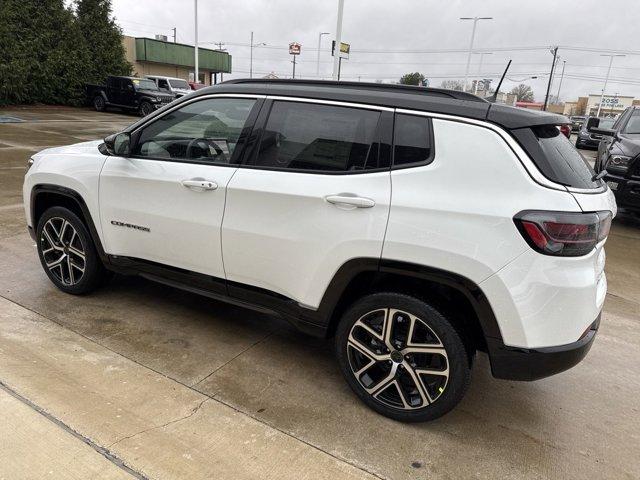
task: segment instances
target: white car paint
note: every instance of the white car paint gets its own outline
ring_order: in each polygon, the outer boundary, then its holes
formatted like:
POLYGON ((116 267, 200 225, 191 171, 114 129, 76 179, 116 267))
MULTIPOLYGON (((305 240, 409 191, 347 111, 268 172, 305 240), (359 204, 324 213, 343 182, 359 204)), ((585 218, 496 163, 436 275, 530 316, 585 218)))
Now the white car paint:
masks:
POLYGON ((311 308, 317 307, 331 278, 342 264, 352 258, 371 257, 407 261, 456 273, 479 284, 493 310, 506 345, 529 348, 560 345, 576 341, 601 310, 606 290, 603 244, 587 256, 572 258, 546 256, 532 251, 513 224, 513 216, 521 210, 534 209, 570 212, 610 210, 615 214, 615 202, 608 188, 600 193, 570 193, 563 187, 545 180, 518 146, 511 145, 506 132, 487 123, 427 114, 434 117, 436 159, 429 165, 386 172, 345 175, 324 175, 103 156, 96 149, 97 142, 41 151, 26 177, 24 188, 25 211, 30 224, 30 192, 34 185, 47 182, 76 190, 85 200, 108 253, 142 258, 271 290, 311 308), (368 208, 356 208, 327 202, 330 195, 356 195, 376 204, 368 208), (216 190, 193 191, 180 183, 192 179, 216 182, 216 190), (128 231, 109 222, 120 220, 151 228, 149 232, 128 231))

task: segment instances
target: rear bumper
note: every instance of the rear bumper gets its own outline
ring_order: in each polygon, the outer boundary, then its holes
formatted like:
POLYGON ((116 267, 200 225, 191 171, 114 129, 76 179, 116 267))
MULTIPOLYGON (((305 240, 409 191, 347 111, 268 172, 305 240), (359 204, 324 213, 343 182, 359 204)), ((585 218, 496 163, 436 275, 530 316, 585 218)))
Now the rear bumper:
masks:
POLYGON ((605 181, 617 184, 616 190, 612 189, 618 206, 630 210, 640 210, 640 180, 633 180, 609 174, 605 177, 605 181))
POLYGON ((492 373, 495 378, 514 380, 530 381, 550 376, 572 368, 584 358, 589 351, 594 341, 599 326, 601 314, 597 318, 579 340, 573 343, 560 346, 530 349, 505 346, 500 340, 487 338, 492 373))

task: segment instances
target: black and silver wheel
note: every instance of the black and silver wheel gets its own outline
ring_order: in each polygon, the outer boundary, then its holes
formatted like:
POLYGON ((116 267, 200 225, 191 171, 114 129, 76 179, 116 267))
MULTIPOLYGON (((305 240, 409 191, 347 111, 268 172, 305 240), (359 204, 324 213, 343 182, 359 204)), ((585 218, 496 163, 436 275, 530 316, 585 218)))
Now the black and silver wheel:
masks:
POLYGON ((150 114, 154 111, 153 105, 147 101, 143 101, 140 105, 139 110, 141 117, 145 117, 150 114))
POLYGON ((91 237, 82 221, 71 211, 62 207, 53 207, 44 212, 38 223, 37 230, 37 249, 42 266, 50 279, 58 288, 68 293, 77 294, 87 293, 99 286, 106 277, 106 272, 98 256, 91 237))
POLYGON ((94 96, 93 104, 96 111, 101 112, 105 110, 105 102, 104 98, 100 95, 99 95, 95 97, 94 96))
POLYGON ((392 293, 372 294, 361 299, 343 316, 336 333, 336 347, 339 363, 350 386, 365 403, 379 413, 396 420, 411 422, 433 420, 450 411, 462 398, 470 382, 470 363, 468 354, 458 333, 445 317, 428 304, 416 298, 405 295, 392 293))

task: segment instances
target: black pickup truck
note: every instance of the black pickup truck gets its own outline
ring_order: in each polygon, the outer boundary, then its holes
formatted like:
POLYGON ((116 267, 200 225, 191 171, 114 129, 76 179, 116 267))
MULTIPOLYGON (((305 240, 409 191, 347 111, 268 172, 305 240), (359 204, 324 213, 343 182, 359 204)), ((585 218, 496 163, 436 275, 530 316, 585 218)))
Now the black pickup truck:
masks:
POLYGON ((602 139, 599 144, 595 165, 595 172, 600 173, 606 169, 604 179, 615 195, 618 206, 636 213, 640 213, 640 107, 633 106, 627 108, 616 120, 610 128, 603 128, 598 119, 589 119, 587 129, 593 133, 602 135, 602 139))
POLYGON ((173 101, 175 95, 161 92, 152 80, 141 78, 121 76, 109 76, 106 80, 106 85, 97 85, 89 84, 85 85, 87 100, 98 111, 103 111, 108 107, 115 107, 139 112, 143 116, 150 114, 156 109, 173 101))

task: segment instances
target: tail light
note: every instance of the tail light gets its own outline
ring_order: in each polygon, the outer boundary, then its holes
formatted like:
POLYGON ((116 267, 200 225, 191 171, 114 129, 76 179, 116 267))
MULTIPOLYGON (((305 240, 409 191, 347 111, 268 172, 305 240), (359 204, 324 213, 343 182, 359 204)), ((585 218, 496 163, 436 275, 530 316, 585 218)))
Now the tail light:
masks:
POLYGON ((571 132, 571 126, 568 124, 561 124, 563 125, 559 125, 558 129, 559 127, 560 132, 568 138, 570 138, 571 132))
POLYGON ((539 211, 524 211, 514 216, 514 221, 521 234, 530 246, 539 253, 556 256, 577 256, 586 255, 601 241, 605 239, 608 235, 611 224, 612 214, 608 211, 588 213, 574 213, 539 211))

